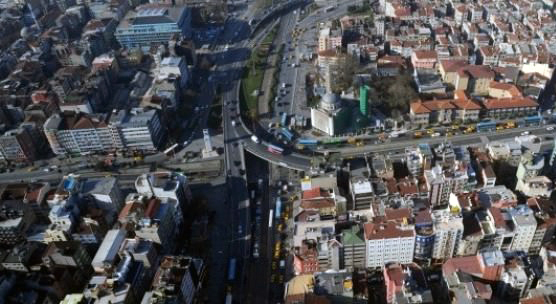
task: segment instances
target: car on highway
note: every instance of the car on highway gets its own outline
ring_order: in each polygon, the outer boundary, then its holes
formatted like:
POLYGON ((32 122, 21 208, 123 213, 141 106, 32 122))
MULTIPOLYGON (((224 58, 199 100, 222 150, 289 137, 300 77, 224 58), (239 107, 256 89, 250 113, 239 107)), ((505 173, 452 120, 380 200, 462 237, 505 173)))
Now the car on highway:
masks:
POLYGON ((258 243, 255 243, 254 246, 253 252, 253 256, 254 258, 258 258, 259 256, 259 247, 258 243))
POLYGON ((547 127, 546 129, 547 131, 551 131, 554 130, 554 127, 547 127))
POLYGON ((231 121, 232 126, 236 126, 236 121, 234 120, 231 121))
POLYGON ((252 135, 251 138, 251 140, 255 143, 259 144, 260 143, 260 139, 255 135, 252 135))
POLYGON ((528 135, 531 133, 529 131, 525 131, 520 134, 523 136, 528 135))

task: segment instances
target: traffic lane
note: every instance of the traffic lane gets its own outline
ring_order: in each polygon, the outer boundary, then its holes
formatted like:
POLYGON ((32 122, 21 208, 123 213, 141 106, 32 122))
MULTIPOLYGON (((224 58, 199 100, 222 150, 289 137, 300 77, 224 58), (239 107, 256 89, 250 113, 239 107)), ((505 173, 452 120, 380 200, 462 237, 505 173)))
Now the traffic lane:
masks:
MULTIPOLYGON (((371 152, 381 152, 404 149, 409 146, 413 146, 420 143, 439 144, 445 141, 450 141, 454 146, 481 144, 480 136, 484 136, 492 141, 498 140, 509 139, 513 137, 521 135, 522 132, 527 131, 543 136, 552 134, 552 131, 546 131, 545 127, 525 127, 527 128, 504 130, 504 132, 492 133, 476 133, 465 135, 460 135, 447 138, 441 137, 422 139, 401 140, 396 142, 384 143, 377 145, 368 145, 361 147, 355 147, 343 148, 336 150, 327 150, 330 152, 339 152, 343 155, 360 155, 371 152)), ((326 150, 317 150, 323 152, 326 150)))
POLYGON ((250 143, 246 145, 246 150, 255 155, 273 163, 281 166, 286 167, 297 170, 305 171, 311 169, 311 158, 305 157, 301 155, 295 154, 285 155, 281 155, 275 154, 268 152, 266 146, 260 144, 250 143))

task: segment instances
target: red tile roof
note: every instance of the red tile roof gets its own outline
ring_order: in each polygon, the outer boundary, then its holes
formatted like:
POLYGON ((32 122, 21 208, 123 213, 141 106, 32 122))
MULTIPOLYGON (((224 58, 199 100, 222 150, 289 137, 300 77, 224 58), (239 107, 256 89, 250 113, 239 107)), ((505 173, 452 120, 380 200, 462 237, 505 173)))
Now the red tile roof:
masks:
POLYGON ((423 105, 432 111, 442 110, 447 109, 454 109, 455 107, 451 102, 451 100, 431 100, 433 101, 429 101, 423 102, 423 105))
POLYGON ((481 108, 481 106, 475 102, 471 100, 463 100, 457 99, 452 102, 458 109, 469 110, 480 110, 481 108))
POLYGON ((416 114, 420 114, 429 113, 432 112, 426 106, 422 105, 424 104, 420 101, 416 102, 412 102, 410 105, 411 111, 416 114))
POLYGON ((502 83, 494 81, 491 81, 490 86, 490 88, 504 91, 508 91, 511 95, 513 97, 521 97, 522 95, 518 88, 515 85, 507 83, 502 83))
POLYGON ((414 55, 419 59, 436 59, 437 57, 437 52, 433 50, 416 50, 415 52, 414 50, 414 55))
POLYGON ((388 222, 386 223, 368 223, 364 224, 364 232, 366 240, 373 240, 384 239, 397 238, 414 237, 415 233, 414 229, 401 229, 396 222, 388 222))
POLYGON ((417 212, 417 213, 415 217, 415 223, 418 224, 428 224, 426 223, 432 224, 432 217, 430 211, 427 209, 417 212))
POLYGON ((464 90, 456 90, 454 93, 454 99, 459 100, 467 100, 468 98, 464 90))
POLYGON ((532 107, 536 107, 539 105, 534 100, 528 97, 520 97, 516 98, 512 98, 492 99, 487 99, 482 102, 484 107, 487 109, 498 109, 513 108, 532 107))
POLYGON ((490 68, 490 67, 482 65, 468 65, 459 69, 458 73, 463 72, 464 72, 468 73, 471 77, 476 78, 485 78, 494 79, 495 75, 495 74, 490 68))
POLYGON ((440 63, 442 67, 443 70, 448 73, 449 72, 456 72, 461 68, 467 65, 467 62, 463 60, 441 60, 440 63))
POLYGON ((444 275, 449 275, 453 273, 458 271, 462 271, 466 273, 476 275, 481 277, 483 272, 483 266, 482 259, 480 255, 475 255, 473 256, 456 257, 449 259, 444 263, 442 267, 444 275))
POLYGON ((319 198, 326 197, 330 197, 330 196, 329 192, 319 187, 316 187, 309 190, 306 190, 302 192, 302 198, 303 200, 319 198))
POLYGON ((411 218, 412 213, 410 208, 400 208, 398 209, 386 208, 385 211, 386 220, 390 221, 392 220, 401 222, 404 218, 407 219, 411 218))
POLYGON ((331 208, 335 206, 334 200, 332 199, 314 199, 310 200, 302 200, 300 207, 304 209, 316 209, 327 208, 331 208))
POLYGON ((493 218, 496 228, 500 228, 509 229, 508 225, 507 225, 503 215, 501 209, 494 207, 490 207, 489 210, 493 218))

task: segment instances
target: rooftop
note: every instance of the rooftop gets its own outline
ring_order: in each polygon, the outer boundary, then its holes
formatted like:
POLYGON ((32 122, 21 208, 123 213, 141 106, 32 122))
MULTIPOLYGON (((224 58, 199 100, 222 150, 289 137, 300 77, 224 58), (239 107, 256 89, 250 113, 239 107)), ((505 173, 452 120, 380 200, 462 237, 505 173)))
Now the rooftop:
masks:
POLYGON ((412 226, 408 226, 404 227, 400 224, 393 222, 388 222, 384 223, 368 223, 364 224, 364 228, 365 236, 366 240, 374 240, 395 238, 415 237, 415 232, 412 226))

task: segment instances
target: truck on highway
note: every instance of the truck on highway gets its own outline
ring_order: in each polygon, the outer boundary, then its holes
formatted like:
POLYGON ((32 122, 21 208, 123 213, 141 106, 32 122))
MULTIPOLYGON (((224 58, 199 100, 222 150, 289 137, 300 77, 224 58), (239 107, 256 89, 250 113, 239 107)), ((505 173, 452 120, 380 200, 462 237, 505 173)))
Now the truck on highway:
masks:
POLYGON ((405 131, 401 130, 399 131, 394 131, 389 134, 390 139, 391 138, 395 138, 400 137, 405 135, 405 131))
POLYGON ((283 149, 277 146, 270 144, 268 146, 268 151, 274 154, 277 154, 281 155, 283 153, 283 149))

